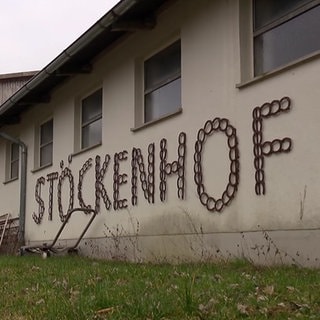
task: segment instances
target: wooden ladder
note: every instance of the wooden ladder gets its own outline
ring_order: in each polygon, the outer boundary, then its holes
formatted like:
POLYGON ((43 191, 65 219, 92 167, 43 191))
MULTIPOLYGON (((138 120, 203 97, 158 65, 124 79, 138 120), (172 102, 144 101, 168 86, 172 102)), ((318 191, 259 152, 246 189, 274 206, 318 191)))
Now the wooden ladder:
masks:
POLYGON ((0 216, 0 247, 2 243, 2 242, 4 238, 5 233, 7 229, 8 222, 10 218, 10 213, 7 213, 0 216))

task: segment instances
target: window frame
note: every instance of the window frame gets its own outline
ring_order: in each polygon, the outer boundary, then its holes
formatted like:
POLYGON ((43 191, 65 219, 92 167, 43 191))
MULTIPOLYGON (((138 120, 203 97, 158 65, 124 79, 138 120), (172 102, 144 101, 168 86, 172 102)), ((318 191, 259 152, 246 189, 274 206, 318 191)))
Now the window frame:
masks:
POLYGON ((146 126, 148 125, 170 117, 178 113, 181 113, 182 107, 182 83, 181 85, 182 77, 182 45, 181 38, 177 37, 152 53, 143 60, 142 64, 143 92, 143 98, 142 105, 143 103, 142 118, 142 127, 146 126), (179 42, 180 56, 180 62, 179 71, 171 74, 166 78, 154 85, 146 89, 146 63, 160 54, 164 52, 171 47, 179 42), (146 97, 151 93, 156 91, 169 85, 180 78, 180 105, 173 107, 175 110, 163 114, 157 117, 147 120, 146 114, 147 112, 146 97))
POLYGON ((287 23, 291 20, 296 18, 302 15, 308 11, 320 5, 320 0, 310 0, 310 2, 300 5, 296 7, 284 14, 277 18, 272 19, 269 23, 267 23, 261 27, 257 28, 255 26, 255 22, 256 18, 255 14, 255 0, 251 0, 252 34, 252 47, 253 65, 252 67, 253 77, 257 77, 261 76, 265 74, 271 73, 279 69, 283 69, 285 67, 289 65, 295 64, 297 61, 304 60, 311 55, 319 54, 319 50, 313 51, 306 55, 302 55, 296 59, 290 60, 286 63, 275 67, 269 70, 263 72, 257 72, 256 67, 255 39, 260 36, 278 27, 283 24, 287 23))
POLYGON ((87 94, 80 99, 79 104, 79 117, 80 115, 79 124, 79 134, 80 132, 79 150, 80 152, 94 147, 102 144, 102 134, 103 130, 102 130, 103 108, 103 87, 101 86, 92 90, 87 94), (89 120, 84 122, 83 119, 83 107, 84 107, 83 103, 86 99, 95 94, 100 91, 101 91, 101 112, 93 117, 93 118, 89 120), (96 122, 98 121, 101 120, 101 124, 100 141, 87 146, 83 146, 83 129, 96 122))
POLYGON ((8 176, 8 180, 10 181, 14 180, 19 179, 19 171, 20 157, 20 148, 19 144, 12 142, 9 147, 10 151, 9 152, 9 161, 8 165, 9 169, 8 176), (13 159, 13 146, 17 147, 18 149, 17 156, 18 157, 13 159), (17 171, 16 175, 13 175, 13 164, 17 164, 17 171))
POLYGON ((41 168, 49 166, 53 164, 53 150, 54 132, 54 123, 53 118, 51 118, 43 122, 39 125, 38 132, 39 136, 38 150, 39 154, 38 155, 38 160, 39 168, 41 168), (45 125, 49 123, 50 122, 52 122, 52 140, 49 141, 44 143, 41 143, 42 137, 42 132, 41 128, 45 125), (43 164, 41 160, 41 150, 50 145, 51 145, 51 161, 43 164))
MULTIPOLYGON (((236 88, 243 89, 254 84, 275 76, 298 66, 320 58, 320 50, 316 50, 311 53, 292 60, 285 64, 261 74, 255 74, 254 65, 255 64, 253 26, 254 28, 254 17, 253 0, 240 0, 238 6, 239 41, 240 70, 238 81, 235 85, 236 88)), ((320 0, 312 0, 314 1, 318 1, 317 3, 313 2, 310 6, 316 6, 319 1, 320 5, 320 0)))

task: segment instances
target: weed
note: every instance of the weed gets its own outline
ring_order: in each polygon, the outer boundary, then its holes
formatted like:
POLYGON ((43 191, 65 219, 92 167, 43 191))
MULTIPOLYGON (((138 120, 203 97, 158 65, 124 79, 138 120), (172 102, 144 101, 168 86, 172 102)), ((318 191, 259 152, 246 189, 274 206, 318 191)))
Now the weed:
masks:
POLYGON ((195 311, 196 307, 194 296, 193 288, 194 286, 195 277, 194 275, 190 278, 186 279, 184 286, 184 299, 183 308, 186 313, 190 315, 195 311))

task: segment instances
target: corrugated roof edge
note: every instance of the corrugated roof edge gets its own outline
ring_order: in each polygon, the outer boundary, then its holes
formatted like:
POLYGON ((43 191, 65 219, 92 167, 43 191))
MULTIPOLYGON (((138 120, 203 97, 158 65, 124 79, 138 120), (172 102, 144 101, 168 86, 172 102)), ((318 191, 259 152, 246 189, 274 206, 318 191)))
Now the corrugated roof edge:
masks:
POLYGON ((0 74, 0 80, 14 79, 18 78, 31 77, 37 74, 40 71, 29 71, 25 72, 18 72, 14 73, 0 74))
POLYGON ((141 0, 121 0, 90 28, 69 46, 51 62, 39 72, 5 102, 0 107, 0 118, 32 90, 34 89, 56 71, 74 55, 83 48, 90 44, 90 41, 97 35, 101 33, 131 8, 141 0))

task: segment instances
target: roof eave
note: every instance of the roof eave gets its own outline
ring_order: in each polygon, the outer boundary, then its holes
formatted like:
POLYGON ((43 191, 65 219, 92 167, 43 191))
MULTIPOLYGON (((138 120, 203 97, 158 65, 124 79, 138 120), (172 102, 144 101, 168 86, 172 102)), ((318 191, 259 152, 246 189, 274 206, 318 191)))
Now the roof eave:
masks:
MULTIPOLYGON (((56 73, 59 69, 66 65, 68 61, 82 50, 86 48, 93 40, 95 38, 100 35, 113 25, 120 18, 129 10, 143 0, 122 0, 117 4, 81 36, 44 68, 39 72, 5 102, 0 107, 0 126, 5 123, 5 119, 8 113, 13 110, 14 107, 18 107, 19 102, 24 105, 28 105, 23 100, 27 95, 38 87, 51 77, 59 77, 56 73)), ((21 111, 19 108, 19 114, 21 111)), ((113 32, 110 28, 111 32, 113 32)))

